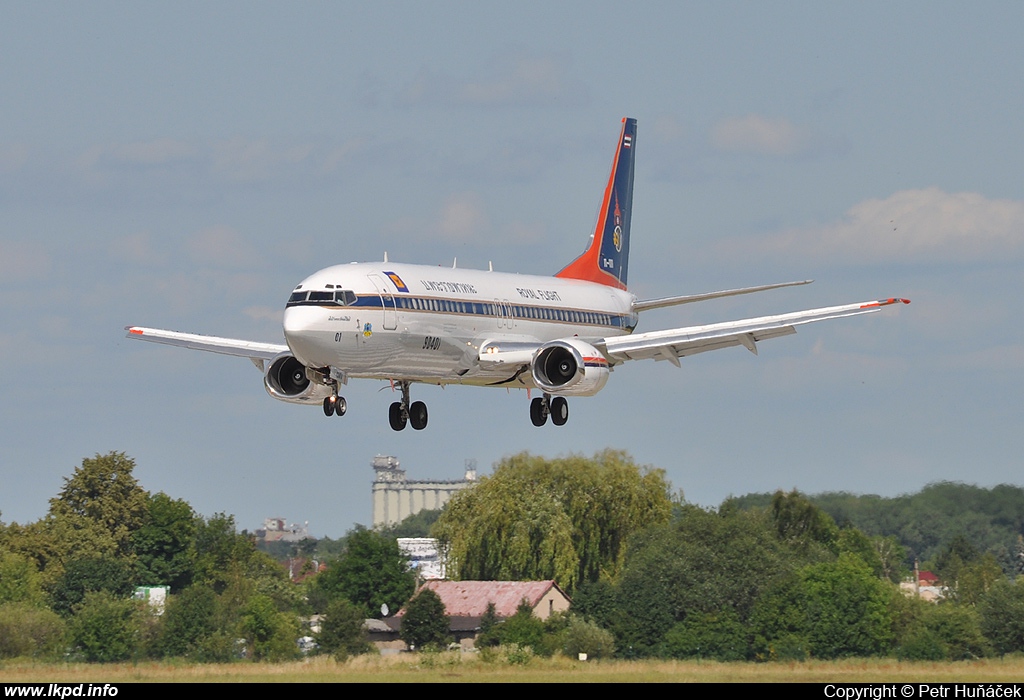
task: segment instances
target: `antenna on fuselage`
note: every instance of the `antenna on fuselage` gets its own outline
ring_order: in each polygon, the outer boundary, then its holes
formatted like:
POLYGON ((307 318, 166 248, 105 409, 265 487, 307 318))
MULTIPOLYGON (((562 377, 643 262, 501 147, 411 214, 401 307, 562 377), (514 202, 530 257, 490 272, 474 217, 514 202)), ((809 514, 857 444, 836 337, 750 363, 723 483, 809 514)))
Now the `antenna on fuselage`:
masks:
POLYGON ((384 260, 383 260, 386 264, 388 261, 388 255, 387 251, 384 251, 384 260))
POLYGON ((493 262, 491 261, 489 261, 488 271, 491 272, 493 272, 493 262))
POLYGON ((457 265, 457 256, 453 258, 453 264, 452 268, 455 269, 456 269, 457 265))

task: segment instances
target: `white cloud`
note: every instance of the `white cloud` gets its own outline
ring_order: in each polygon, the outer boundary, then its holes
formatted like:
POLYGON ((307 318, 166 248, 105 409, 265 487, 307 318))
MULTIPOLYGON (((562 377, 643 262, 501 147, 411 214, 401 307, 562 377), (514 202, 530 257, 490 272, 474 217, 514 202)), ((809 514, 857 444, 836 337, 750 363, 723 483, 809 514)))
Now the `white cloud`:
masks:
POLYGON ((282 166, 296 165, 306 160, 312 153, 312 145, 303 145, 284 147, 272 145, 267 139, 249 140, 238 137, 213 144, 212 163, 213 172, 230 180, 248 182, 268 179, 282 166))
POLYGON ((712 128, 711 141, 715 147, 728 152, 743 153, 772 156, 785 156, 794 155, 804 150, 808 143, 807 133, 784 118, 772 119, 754 114, 741 117, 732 117, 721 120, 712 128))
POLYGON ((247 241, 233 228, 226 226, 214 226, 202 230, 193 235, 187 242, 187 249, 194 262, 204 267, 220 267, 235 268, 250 267, 259 263, 260 257, 247 241))
POLYGON ((0 146, 0 173, 12 173, 18 171, 28 163, 29 150, 27 146, 23 144, 10 144, 12 145, 0 146))
POLYGON ((486 107, 534 106, 540 105, 578 106, 589 102, 589 91, 583 83, 567 77, 568 58, 558 55, 529 56, 517 54, 503 58, 476 77, 467 79, 435 74, 424 67, 399 93, 394 102, 400 106, 432 104, 453 104, 486 107))
POLYGON ((546 228, 544 224, 539 222, 528 223, 516 221, 512 221, 504 227, 505 237, 506 241, 516 244, 530 244, 542 242, 546 237, 546 228))
POLYGON ((792 230, 754 244, 764 252, 801 253, 816 258, 834 259, 840 257, 852 261, 951 262, 970 260, 997 260, 1019 255, 1024 245, 1024 202, 1016 200, 995 200, 970 192, 949 193, 933 188, 899 191, 884 199, 869 199, 854 205, 835 223, 792 230))
POLYGON ((128 263, 151 266, 161 264, 166 261, 166 256, 154 248, 151 235, 147 232, 142 232, 121 237, 112 241, 109 247, 110 254, 115 258, 128 263))
POLYGON ((39 280, 50 271, 52 264, 51 256, 45 248, 33 242, 19 241, 0 241, 0 283, 21 282, 39 280))
POLYGON ((489 224, 482 199, 477 194, 470 192, 465 192, 452 195, 447 199, 441 211, 437 225, 437 230, 442 238, 450 240, 469 240, 489 229, 489 224))
POLYGON ((129 143, 114 146, 110 148, 110 154, 113 159, 129 164, 146 165, 158 165, 182 161, 195 157, 198 152, 196 147, 186 142, 165 138, 154 140, 129 143))
POLYGON ((585 96, 585 90, 565 78, 565 66, 563 61, 551 56, 539 57, 520 56, 505 62, 492 76, 463 84, 459 91, 459 98, 467 103, 488 106, 501 106, 558 102, 565 99, 574 102, 585 96))
POLYGON ((257 306, 250 306, 243 309, 243 313, 248 317, 256 321, 265 320, 272 321, 278 324, 283 323, 283 310, 279 307, 257 306))

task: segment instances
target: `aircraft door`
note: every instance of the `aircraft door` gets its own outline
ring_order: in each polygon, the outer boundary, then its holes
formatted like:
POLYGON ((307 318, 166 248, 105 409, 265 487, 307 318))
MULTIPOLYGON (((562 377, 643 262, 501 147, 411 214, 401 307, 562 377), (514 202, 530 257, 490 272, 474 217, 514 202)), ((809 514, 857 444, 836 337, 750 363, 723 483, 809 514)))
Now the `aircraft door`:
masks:
POLYGON ((395 300, 384 281, 379 275, 373 273, 368 275, 369 279, 373 282, 381 298, 383 314, 383 324, 382 326, 384 330, 393 330, 397 329, 397 313, 395 300))
POLYGON ((512 304, 507 300, 501 301, 494 298, 494 309, 498 328, 514 328, 514 323, 512 304))

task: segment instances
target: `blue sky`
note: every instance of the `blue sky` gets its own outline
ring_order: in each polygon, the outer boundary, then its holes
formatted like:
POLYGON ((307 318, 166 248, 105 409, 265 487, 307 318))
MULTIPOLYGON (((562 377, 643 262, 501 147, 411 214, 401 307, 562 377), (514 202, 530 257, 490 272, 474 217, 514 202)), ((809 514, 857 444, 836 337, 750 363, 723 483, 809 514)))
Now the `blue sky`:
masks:
POLYGON ((398 455, 411 478, 458 478, 469 458, 485 473, 501 457, 523 450, 550 456, 623 448, 641 463, 661 467, 691 501, 713 506, 730 494, 792 488, 896 495, 942 479, 981 484, 1021 483, 1024 334, 1021 309, 1024 239, 1024 68, 1018 45, 1024 10, 1020 3, 515 3, 7 3, 0 7, 0 425, 0 519, 34 521, 82 458, 117 449, 135 457, 143 486, 188 500, 204 514, 227 511, 252 530, 268 515, 309 522, 313 533, 335 536, 370 519, 370 460, 377 453, 398 455), (630 284, 641 298, 810 278, 814 285, 644 314, 642 331, 894 296, 914 300, 897 311, 803 327, 797 335, 761 344, 758 358, 739 347, 671 364, 641 361, 619 368, 597 397, 572 400, 568 426, 533 428, 525 394, 461 387, 417 387, 432 414, 427 431, 395 433, 387 426, 388 389, 377 382, 352 382, 344 420, 270 400, 250 362, 126 341, 121 328, 133 324, 279 342, 281 311, 292 286, 314 270, 339 262, 389 259, 412 262, 552 274, 582 250, 593 223, 622 116, 639 119, 630 284))

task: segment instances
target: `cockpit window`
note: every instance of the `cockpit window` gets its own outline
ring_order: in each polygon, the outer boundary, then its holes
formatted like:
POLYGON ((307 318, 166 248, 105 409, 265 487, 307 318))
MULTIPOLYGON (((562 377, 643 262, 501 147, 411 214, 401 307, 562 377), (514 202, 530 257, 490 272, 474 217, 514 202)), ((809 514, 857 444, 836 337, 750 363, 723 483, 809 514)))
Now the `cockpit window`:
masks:
POLYGON ((358 298, 356 294, 350 290, 343 290, 339 287, 331 290, 303 291, 293 291, 288 300, 288 306, 299 305, 335 305, 350 306, 355 304, 358 298))

